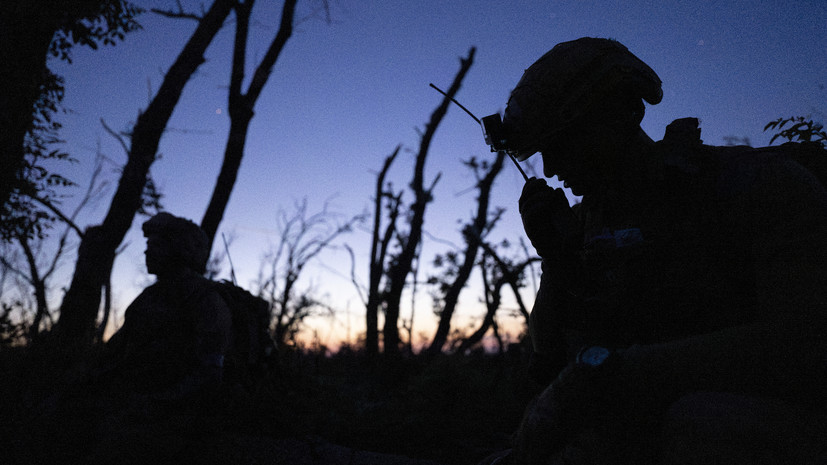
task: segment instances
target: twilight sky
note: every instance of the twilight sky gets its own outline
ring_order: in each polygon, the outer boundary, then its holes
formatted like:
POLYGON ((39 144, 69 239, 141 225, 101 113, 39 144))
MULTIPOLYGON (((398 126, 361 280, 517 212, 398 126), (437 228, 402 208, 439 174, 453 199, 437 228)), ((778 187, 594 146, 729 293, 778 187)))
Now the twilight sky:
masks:
MULTIPOLYGON (((456 98, 479 117, 502 110, 522 71, 558 42, 589 36, 616 38, 655 70, 663 80, 663 103, 648 107, 642 128, 657 141, 670 120, 688 116, 700 117, 705 144, 722 145, 726 136, 748 137, 754 145, 767 145, 770 136, 761 132, 764 124, 781 116, 807 115, 824 122, 827 75, 827 10, 820 0, 687 2, 674 0, 488 1, 484 0, 330 0, 331 25, 318 17, 299 22, 257 104, 237 184, 220 230, 235 237, 230 249, 240 284, 249 285, 259 269, 259 258, 276 239, 276 215, 306 197, 311 213, 329 201, 329 208, 347 218, 370 208, 376 173, 397 143, 413 151, 418 147, 418 134, 442 97, 427 84, 447 88, 471 46, 477 46, 476 58, 456 98)), ((128 130, 196 25, 193 21, 173 20, 147 13, 139 18, 144 30, 128 35, 125 42, 93 52, 76 48, 73 64, 53 63, 55 70, 66 77, 65 149, 81 162, 65 169, 69 177, 82 185, 89 179, 97 146, 113 162, 105 168, 113 183, 126 155, 101 126, 100 119, 116 130, 128 130)), ((207 61, 187 86, 160 145, 161 158, 151 169, 168 212, 200 222, 220 166, 229 120, 225 112, 233 17, 207 52, 207 61)), ((426 217, 425 262, 452 243, 460 246, 457 221, 469 219, 474 207, 473 179, 460 162, 463 158, 490 156, 477 125, 458 108, 452 107, 437 132, 426 169, 426 184, 439 172, 443 173, 426 217)), ((346 252, 333 250, 307 272, 307 282, 343 313, 318 325, 321 339, 330 342, 348 328, 351 339, 363 328, 364 309, 348 277, 351 266, 346 252)), ((116 304, 122 310, 148 280, 143 263, 143 243, 137 219, 114 271, 116 304)), ((492 205, 509 209, 495 237, 522 237, 516 203, 523 181, 514 166, 505 166, 495 188, 492 205)), ((282 2, 258 1, 248 58, 248 76, 277 30, 282 2)), ((365 282, 369 232, 359 230, 344 238, 357 252, 356 270, 365 282)), ((413 154, 399 156, 390 173, 396 187, 407 186, 412 168, 413 154)), ((424 292, 417 300, 416 330, 431 334, 430 300, 424 292)), ((82 227, 102 221, 113 189, 78 221, 82 227)), ((468 291, 456 325, 465 326, 465 317, 479 313, 477 292, 468 291)), ((142 7, 175 8, 175 0, 137 0, 142 7)), ((306 17, 319 2, 300 0, 296 18, 306 17)), ((200 1, 183 1, 189 11, 198 11, 200 1)))

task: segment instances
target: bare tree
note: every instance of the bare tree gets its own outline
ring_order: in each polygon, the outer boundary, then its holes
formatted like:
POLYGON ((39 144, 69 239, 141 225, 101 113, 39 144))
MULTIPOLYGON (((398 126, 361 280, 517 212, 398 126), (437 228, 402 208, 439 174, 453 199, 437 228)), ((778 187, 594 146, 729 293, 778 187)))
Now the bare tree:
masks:
POLYGON ((502 338, 499 333, 499 326, 495 318, 497 312, 500 308, 502 296, 502 288, 505 283, 504 276, 501 274, 493 279, 491 275, 496 269, 489 266, 490 256, 487 252, 483 252, 483 258, 480 263, 481 275, 483 283, 483 299, 486 309, 485 315, 479 328, 468 337, 461 341, 457 349, 457 353, 462 353, 480 343, 487 332, 491 329, 497 341, 500 353, 504 352, 502 338))
POLYGON ((280 26, 263 59, 256 68, 246 93, 242 93, 242 84, 244 77, 249 29, 250 16, 255 0, 239 0, 234 3, 236 25, 231 74, 228 101, 228 110, 230 117, 230 128, 224 155, 224 160, 212 196, 201 222, 202 229, 207 233, 211 245, 224 213, 237 177, 237 173, 243 157, 250 122, 254 115, 254 108, 256 101, 260 95, 283 48, 292 34, 296 0, 284 0, 280 26))
MULTIPOLYGON (((384 301, 384 296, 380 289, 380 285, 385 272, 385 266, 389 245, 396 231, 396 226, 400 211, 402 192, 394 193, 392 185, 385 185, 385 178, 390 167, 400 151, 401 146, 397 146, 394 150, 385 160, 382 169, 377 176, 376 191, 374 199, 374 207, 367 295, 364 299, 366 310, 366 326, 365 347, 367 355, 371 357, 378 354, 379 342, 378 317, 379 311, 384 301), (387 210, 388 221, 382 229, 383 207, 387 210)), ((351 275, 358 291, 362 289, 355 279, 355 273, 352 269, 351 275)), ((352 257, 354 253, 348 248, 352 257)))
POLYGON ((498 209, 493 218, 489 219, 489 211, 490 195, 494 180, 501 170, 506 154, 502 151, 497 153, 494 163, 490 164, 484 161, 480 164, 473 158, 465 164, 472 169, 477 181, 477 188, 479 193, 477 197, 477 210, 471 222, 463 227, 463 236, 466 246, 463 255, 462 263, 457 266, 453 274, 451 282, 445 286, 437 330, 427 351, 431 355, 441 352, 450 332, 451 319, 459 299, 459 295, 466 284, 477 261, 477 256, 481 243, 494 226, 502 214, 502 209, 498 209))
MULTIPOLYGON (((24 340, 29 330, 30 325, 25 316, 25 309, 32 306, 25 306, 26 295, 7 295, 7 289, 14 289, 18 292, 27 287, 20 275, 0 262, 0 348, 5 346, 18 344, 24 340), (18 317, 12 316, 17 311, 18 317)), ((19 254, 19 250, 8 250, 10 243, 0 243, 0 249, 3 253, 2 257, 3 261, 15 262, 15 257, 19 254)))
POLYGON ((72 237, 75 232, 80 239, 84 234, 75 223, 77 216, 91 202, 101 196, 103 183, 98 181, 103 165, 103 154, 98 150, 94 169, 88 187, 75 208, 70 214, 65 214, 46 197, 32 195, 32 199, 41 203, 59 219, 59 224, 63 224, 63 230, 57 237, 57 241, 53 248, 46 245, 49 239, 46 235, 35 232, 31 234, 21 231, 15 236, 15 243, 19 246, 22 253, 22 263, 15 261, 14 255, 0 256, 0 265, 6 270, 19 276, 35 297, 35 309, 32 321, 28 323, 27 337, 31 342, 37 339, 43 327, 42 323, 47 322, 50 327, 52 323, 53 313, 48 304, 48 295, 52 290, 49 282, 58 268, 66 259, 66 252, 72 248, 74 243, 72 237))
POLYGON ((398 323, 402 293, 421 242, 423 224, 427 205, 432 199, 432 191, 439 179, 438 174, 428 188, 424 184, 424 169, 431 142, 438 126, 446 113, 452 98, 456 95, 467 72, 472 64, 476 48, 469 49, 468 57, 460 59, 460 68, 440 105, 434 110, 422 136, 416 158, 413 176, 410 186, 414 193, 414 202, 409 208, 408 230, 405 234, 396 233, 400 246, 400 251, 392 257, 390 265, 386 271, 385 318, 383 333, 385 353, 392 356, 399 353, 399 338, 398 323))
POLYGON ((345 221, 337 221, 337 215, 329 211, 326 205, 321 211, 308 215, 306 199, 295 206, 295 212, 291 215, 280 213, 278 230, 279 238, 274 248, 264 257, 258 279, 258 296, 270 303, 274 338, 280 347, 294 337, 305 319, 321 312, 329 312, 331 309, 314 296, 312 290, 297 290, 296 286, 306 266, 322 252, 334 246, 334 241, 344 234, 350 232, 354 224, 363 221, 364 215, 357 215, 345 221))
POLYGON ((160 88, 145 111, 139 115, 131 136, 131 143, 128 158, 106 216, 100 225, 88 228, 80 244, 74 273, 71 284, 62 302, 60 319, 57 328, 60 340, 68 346, 82 347, 92 342, 101 296, 101 289, 108 283, 117 249, 131 225, 135 215, 141 206, 150 167, 155 160, 160 139, 185 86, 204 59, 204 52, 222 26, 235 3, 233 0, 216 0, 200 20, 196 29, 166 74, 160 88))
POLYGON ((478 329, 469 336, 461 341, 456 351, 462 353, 480 343, 487 332, 492 329, 500 344, 500 348, 502 351, 502 343, 498 331, 498 327, 495 317, 501 306, 502 294, 502 287, 509 286, 513 292, 518 308, 518 313, 523 316, 527 327, 529 314, 520 294, 520 289, 524 287, 525 271, 532 263, 539 261, 539 257, 530 257, 516 262, 512 259, 502 259, 493 246, 484 242, 480 245, 483 249, 483 256, 479 264, 483 281, 484 301, 486 308, 486 313, 478 329))

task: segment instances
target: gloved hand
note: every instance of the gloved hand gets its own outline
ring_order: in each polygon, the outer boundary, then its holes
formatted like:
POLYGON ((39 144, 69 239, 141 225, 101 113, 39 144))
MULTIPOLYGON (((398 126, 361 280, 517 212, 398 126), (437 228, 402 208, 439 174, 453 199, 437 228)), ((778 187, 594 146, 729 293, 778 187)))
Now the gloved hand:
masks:
POLYGON ((635 370, 628 371, 627 363, 620 352, 611 352, 609 356, 596 366, 582 360, 569 364, 559 375, 532 403, 527 409, 515 441, 513 453, 516 463, 551 463, 553 457, 582 455, 585 451, 589 454, 601 454, 600 447, 585 446, 589 451, 584 450, 584 439, 593 436, 595 431, 616 428, 622 431, 630 422, 639 418, 636 410, 644 405, 646 396, 643 390, 638 389, 638 383, 629 377, 635 370))
POLYGON ((617 453, 619 445, 628 445, 630 440, 645 440, 639 433, 656 424, 671 401, 640 378, 634 361, 626 357, 626 350, 613 352, 601 363, 595 366, 583 361, 569 364, 559 375, 528 407, 516 436, 512 455, 516 463, 535 464, 558 463, 566 463, 578 457, 592 457, 588 459, 576 459, 573 463, 605 463, 598 457, 607 457, 617 453))
MULTIPOLYGON (((589 426, 595 424, 608 407, 610 388, 611 373, 607 373, 602 367, 587 367, 571 364, 561 372, 557 379, 538 396, 527 409, 516 438, 513 454, 519 463, 535 464, 547 463, 549 459, 559 453, 589 426)), ((615 399, 620 403, 624 399, 615 399)))
POLYGON ((525 183, 519 202, 519 209, 526 234, 539 255, 544 258, 549 258, 557 256, 576 242, 579 235, 579 228, 577 219, 574 214, 562 189, 556 189, 549 187, 544 179, 532 178, 525 183))

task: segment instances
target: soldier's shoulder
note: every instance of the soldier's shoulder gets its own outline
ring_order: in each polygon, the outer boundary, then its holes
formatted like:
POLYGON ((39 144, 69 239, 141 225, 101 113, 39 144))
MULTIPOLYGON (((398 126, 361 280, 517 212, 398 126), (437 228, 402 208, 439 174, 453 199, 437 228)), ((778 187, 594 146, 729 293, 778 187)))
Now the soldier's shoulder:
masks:
POLYGON ((188 299, 212 298, 215 296, 219 295, 218 283, 194 272, 184 277, 181 281, 181 293, 188 299))
POLYGON ((657 157, 667 174, 682 176, 695 176, 707 173, 718 166, 719 156, 715 147, 704 145, 701 136, 700 121, 692 116, 675 120, 666 127, 663 139, 655 143, 657 157))
POLYGON ((822 182, 827 178, 827 151, 822 144, 814 142, 792 142, 775 146, 757 147, 742 145, 712 146, 704 144, 701 135, 700 121, 696 118, 682 118, 674 121, 667 126, 663 139, 656 143, 660 159, 667 173, 680 176, 704 176, 716 180, 719 194, 725 197, 742 193, 768 177, 771 172, 774 176, 800 180, 809 173, 822 182))
POLYGON ((820 144, 807 142, 791 142, 780 145, 752 148, 747 148, 741 151, 724 150, 728 147, 719 147, 721 168, 719 178, 720 193, 726 197, 736 196, 754 190, 768 189, 774 192, 783 192, 796 190, 802 187, 809 190, 818 191, 821 195, 827 180, 827 151, 820 144))

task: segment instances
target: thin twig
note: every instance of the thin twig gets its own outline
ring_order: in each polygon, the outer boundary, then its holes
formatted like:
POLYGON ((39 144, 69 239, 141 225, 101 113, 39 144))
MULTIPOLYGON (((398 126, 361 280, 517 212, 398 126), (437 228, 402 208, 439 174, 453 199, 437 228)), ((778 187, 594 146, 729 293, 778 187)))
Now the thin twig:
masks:
POLYGON ((108 126, 103 118, 101 118, 100 121, 106 132, 110 134, 114 138, 117 140, 126 154, 130 154, 130 150, 129 146, 124 139, 122 134, 118 133, 108 126))
MULTIPOLYGON (((170 18, 177 19, 189 19, 197 21, 200 21, 204 18, 195 14, 189 13, 185 13, 182 9, 178 12, 174 12, 166 10, 152 8, 149 10, 153 13, 170 18)), ((179 6, 180 9, 180 3, 179 6)))

